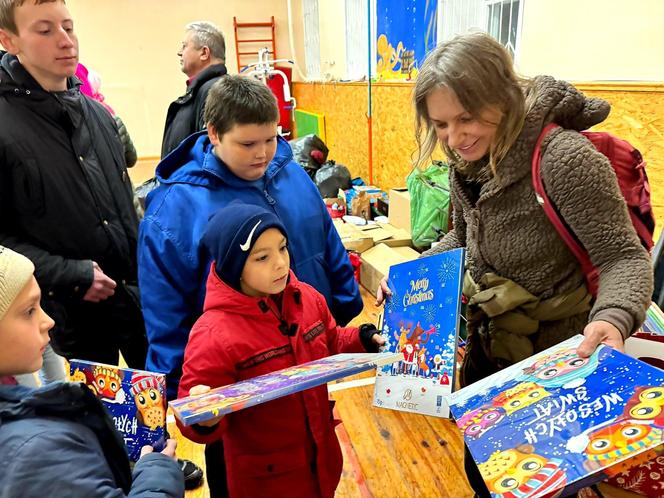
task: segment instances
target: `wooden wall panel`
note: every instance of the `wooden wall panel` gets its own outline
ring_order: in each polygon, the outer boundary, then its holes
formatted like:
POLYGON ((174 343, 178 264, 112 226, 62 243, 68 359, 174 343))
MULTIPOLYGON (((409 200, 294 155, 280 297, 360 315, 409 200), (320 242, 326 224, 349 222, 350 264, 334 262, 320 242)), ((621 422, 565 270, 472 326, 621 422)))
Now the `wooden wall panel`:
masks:
POLYGON ((366 85, 309 83, 311 84, 294 83, 294 95, 297 100, 297 105, 300 109, 317 113, 324 114, 327 139, 326 143, 330 150, 329 158, 347 166, 353 175, 367 178, 368 173, 367 146, 368 142, 366 85))
MULTIPOLYGON (((641 150, 648 163, 648 172, 652 188, 653 202, 658 223, 658 233, 664 221, 664 84, 624 83, 578 83, 577 87, 585 93, 607 99, 612 105, 612 112, 608 119, 599 129, 612 132, 628 140, 641 150)), ((330 157, 348 166, 354 176, 360 176, 368 181, 367 83, 294 83, 294 94, 301 109, 325 113, 330 157)), ((384 189, 405 185, 405 178, 411 170, 411 157, 416 147, 414 136, 414 114, 411 101, 413 85, 408 83, 378 83, 373 86, 373 175, 374 183, 384 189)))

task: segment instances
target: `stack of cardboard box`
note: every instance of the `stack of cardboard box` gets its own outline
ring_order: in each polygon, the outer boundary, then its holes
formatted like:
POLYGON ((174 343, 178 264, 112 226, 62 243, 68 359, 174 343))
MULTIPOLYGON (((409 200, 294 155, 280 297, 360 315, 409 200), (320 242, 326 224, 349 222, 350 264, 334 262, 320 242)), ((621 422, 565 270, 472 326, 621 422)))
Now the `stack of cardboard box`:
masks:
POLYGON ((392 189, 389 194, 389 223, 373 222, 360 226, 350 224, 338 219, 334 219, 334 224, 346 249, 360 253, 362 264, 360 274, 361 284, 369 291, 375 295, 381 279, 387 274, 391 265, 418 258, 420 254, 412 248, 412 241, 410 231, 410 197, 407 189, 392 189))

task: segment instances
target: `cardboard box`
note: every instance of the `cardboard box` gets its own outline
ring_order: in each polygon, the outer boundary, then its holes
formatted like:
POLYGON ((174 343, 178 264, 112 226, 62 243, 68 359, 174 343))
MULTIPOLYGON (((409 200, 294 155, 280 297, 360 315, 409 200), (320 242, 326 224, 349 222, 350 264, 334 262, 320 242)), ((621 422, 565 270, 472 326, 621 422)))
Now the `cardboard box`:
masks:
POLYGON ((371 236, 375 244, 383 243, 391 247, 412 246, 412 241, 410 233, 403 229, 394 227, 394 226, 388 223, 379 223, 356 227, 362 232, 371 236))
POLYGON ((375 296, 381 280, 384 276, 388 274, 390 266, 403 262, 412 260, 419 257, 420 253, 409 247, 391 247, 381 243, 362 253, 361 258, 362 263, 360 275, 360 282, 367 290, 375 296))
POLYGON ((633 357, 664 370, 664 342, 662 342, 646 339, 639 337, 632 336, 625 341, 625 353, 633 357))
POLYGON ((404 229, 409 233, 411 233, 410 207, 410 194, 406 188, 397 188, 389 190, 389 223, 395 227, 404 229))
POLYGON ((333 223, 346 250, 350 250, 361 253, 374 246, 374 241, 371 236, 362 232, 354 225, 344 222, 340 219, 333 219, 333 223))

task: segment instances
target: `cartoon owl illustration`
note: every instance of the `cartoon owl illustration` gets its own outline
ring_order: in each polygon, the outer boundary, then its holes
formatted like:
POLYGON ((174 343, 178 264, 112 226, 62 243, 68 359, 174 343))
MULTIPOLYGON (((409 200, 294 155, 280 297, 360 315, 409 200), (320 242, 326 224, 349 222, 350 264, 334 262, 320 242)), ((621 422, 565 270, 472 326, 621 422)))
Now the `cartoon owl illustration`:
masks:
POLYGON ((542 496, 564 487, 567 480, 565 472, 560 468, 561 460, 555 459, 548 459, 533 452, 533 447, 529 445, 521 445, 516 448, 496 452, 485 462, 477 466, 490 492, 506 498, 528 498, 536 495, 542 496))
POLYGON ((662 430, 646 423, 630 420, 620 420, 589 433, 585 453, 591 462, 599 462, 602 466, 614 464, 629 454, 662 441, 662 430))
POLYGON ((100 365, 94 366, 93 375, 93 380, 92 385, 94 388, 97 396, 112 402, 124 403, 124 393, 122 390, 122 384, 123 372, 111 367, 100 365))
POLYGON ((634 395, 629 399, 625 407, 624 418, 642 421, 649 421, 660 428, 664 428, 664 387, 656 386, 658 387, 638 387, 635 391, 634 395))
POLYGON ((504 391, 493 399, 493 405, 502 408, 508 416, 515 412, 533 404, 551 395, 542 387, 532 382, 521 383, 510 389, 504 391))
POLYGON ((531 381, 548 388, 559 387, 572 388, 577 387, 585 382, 585 378, 595 371, 599 363, 598 350, 588 358, 582 358, 577 355, 575 348, 566 348, 544 357, 540 359, 530 366, 523 370, 524 376, 524 380, 531 381))
POLYGON ((505 416, 505 411, 500 407, 482 407, 466 413, 458 420, 457 424, 460 429, 464 431, 464 435, 473 438, 478 438, 501 421, 505 416))
POLYGON ((162 376, 157 377, 153 375, 143 372, 135 372, 132 377, 131 382, 131 394, 134 398, 137 410, 137 415, 138 422, 146 426, 152 431, 164 425, 166 414, 166 400, 162 393, 165 388, 165 381, 162 376))

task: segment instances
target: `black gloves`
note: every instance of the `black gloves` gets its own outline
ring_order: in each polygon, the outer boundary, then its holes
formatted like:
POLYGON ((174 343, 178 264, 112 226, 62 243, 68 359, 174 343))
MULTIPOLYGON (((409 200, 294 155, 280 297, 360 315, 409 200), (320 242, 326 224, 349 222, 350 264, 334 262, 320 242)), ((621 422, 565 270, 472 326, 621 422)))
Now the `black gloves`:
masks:
POLYGON ((366 351, 371 353, 375 353, 379 352, 379 346, 372 341, 373 334, 381 334, 371 322, 366 324, 362 324, 359 328, 360 339, 363 346, 366 351))

